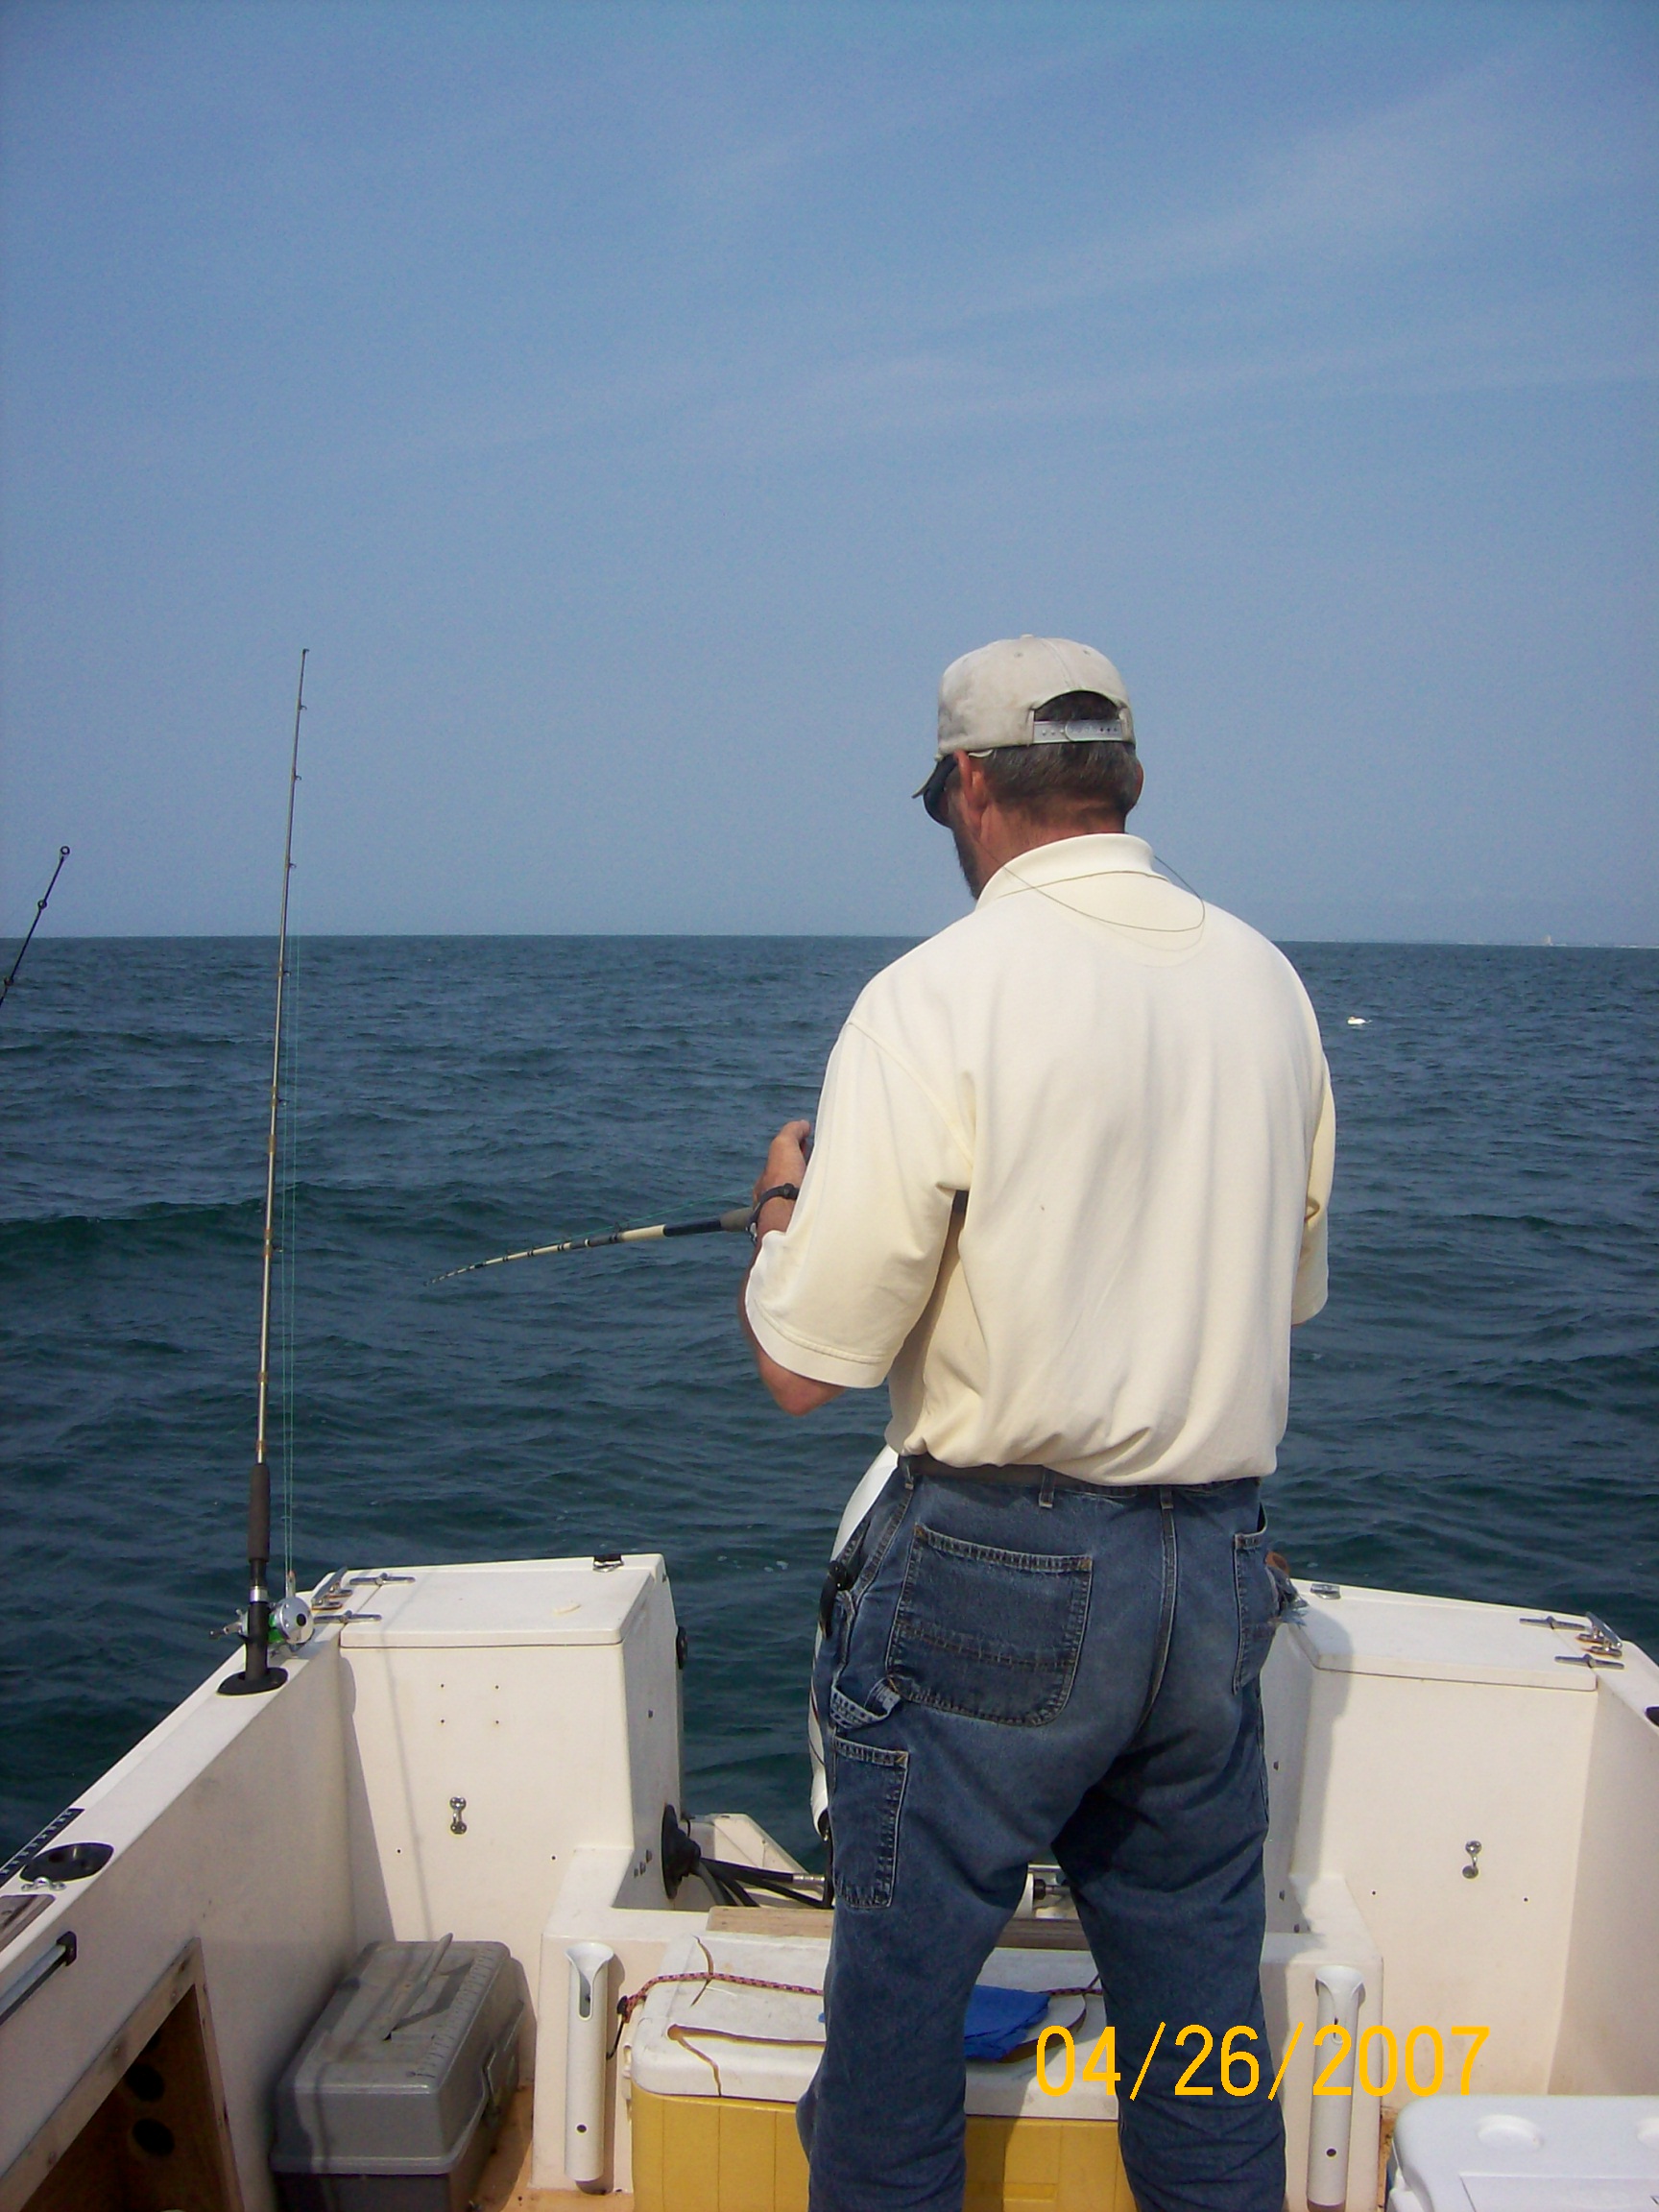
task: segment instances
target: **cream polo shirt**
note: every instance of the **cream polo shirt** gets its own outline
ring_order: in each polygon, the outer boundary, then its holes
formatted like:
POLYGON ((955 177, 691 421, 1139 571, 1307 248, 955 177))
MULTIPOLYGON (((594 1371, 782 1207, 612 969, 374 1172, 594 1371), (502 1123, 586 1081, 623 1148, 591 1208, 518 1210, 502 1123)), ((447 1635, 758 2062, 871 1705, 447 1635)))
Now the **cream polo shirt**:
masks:
POLYGON ((835 1385, 891 1388, 890 1445, 955 1465, 1028 1462, 1098 1482, 1191 1483, 1270 1473, 1287 1414, 1289 1330, 1326 1301, 1326 1218, 1335 1131, 1329 1078, 1313 1011, 1290 963, 1249 926, 1158 876, 1147 844, 1130 835, 1088 835, 1024 853, 991 879, 972 913, 875 976, 855 1003, 828 1062, 810 1161, 789 1229, 764 1238, 747 1286, 747 1310, 760 1345, 786 1369, 835 1385))

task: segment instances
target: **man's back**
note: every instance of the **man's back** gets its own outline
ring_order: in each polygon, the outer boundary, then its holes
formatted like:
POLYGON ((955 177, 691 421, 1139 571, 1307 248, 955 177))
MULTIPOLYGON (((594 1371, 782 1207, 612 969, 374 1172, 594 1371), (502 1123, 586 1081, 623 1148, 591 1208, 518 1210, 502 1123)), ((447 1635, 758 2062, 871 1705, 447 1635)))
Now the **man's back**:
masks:
POLYGON ((897 1468, 840 1545, 822 1596, 813 1686, 836 1895, 823 2062, 798 2110, 814 2212, 962 2212, 966 2016, 974 1982, 1039 1859, 1056 1858, 1078 1909, 1132 2095, 1118 2106, 1120 2152, 1143 2212, 1280 2212, 1286 2175, 1260 1981, 1267 1795, 1259 1677, 1283 1601, 1260 1494, 1286 1419, 1289 1328, 1322 1305, 1334 1120, 1315 1019, 1292 969, 1262 937, 1158 876, 1148 847, 1122 830, 1143 786, 1127 690, 1107 658, 1075 640, 1022 636, 963 655, 941 679, 936 760, 917 797, 952 837, 976 910, 874 979, 830 1056, 809 1163, 805 1120, 778 1131, 756 1187, 744 1320, 766 1388, 791 1413, 888 1381, 897 1468), (1199 2087, 1183 2042, 1259 2053, 1256 2086, 1199 2087))
POLYGON ((1329 1091, 1314 1016, 1291 966, 1258 933, 1158 877, 1141 839, 1088 835, 1040 846, 999 871, 972 914, 875 977, 853 1011, 831 1061, 821 1104, 816 1150, 789 1235, 766 1239, 749 1291, 751 1320, 774 1358, 854 1385, 890 1381, 893 1446, 958 1466, 1020 1462, 1113 1482, 1202 1482, 1270 1472, 1286 1412, 1288 1329, 1322 1304, 1331 1138, 1329 1091))

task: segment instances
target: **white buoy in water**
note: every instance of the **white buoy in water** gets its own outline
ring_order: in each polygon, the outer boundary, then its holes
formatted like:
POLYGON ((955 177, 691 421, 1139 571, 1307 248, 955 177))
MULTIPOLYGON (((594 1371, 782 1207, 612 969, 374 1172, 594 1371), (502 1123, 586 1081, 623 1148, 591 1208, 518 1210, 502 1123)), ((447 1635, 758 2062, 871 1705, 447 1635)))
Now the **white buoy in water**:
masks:
POLYGON ((1366 1018, 1352 1016, 1347 1019, 1347 1025, 1352 1027, 1366 1026, 1366 1018))

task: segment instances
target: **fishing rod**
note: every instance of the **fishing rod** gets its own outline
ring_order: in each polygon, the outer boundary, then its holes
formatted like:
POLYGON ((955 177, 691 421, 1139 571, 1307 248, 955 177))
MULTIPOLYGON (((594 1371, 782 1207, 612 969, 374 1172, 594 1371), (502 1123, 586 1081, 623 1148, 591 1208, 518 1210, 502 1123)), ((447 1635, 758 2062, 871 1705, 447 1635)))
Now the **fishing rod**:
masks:
POLYGON ((45 891, 36 902, 35 914, 10 972, 0 982, 0 1003, 3 1003, 15 979, 24 956, 27 952, 71 849, 64 844, 60 849, 57 864, 45 891))
POLYGON ((614 1245, 725 1232, 746 1232, 752 1209, 740 1206, 714 1216, 687 1221, 628 1228, 494 1256, 445 1273, 430 1280, 436 1284, 480 1269, 537 1257, 559 1255, 614 1245))
POLYGON ((287 972, 288 912, 301 722, 307 651, 301 650, 288 788, 283 871, 279 914, 264 1215, 255 1458, 250 1480, 247 1548, 250 1588, 244 1635, 245 1669, 219 1685, 224 1695, 256 1695, 278 1688, 287 1679, 285 1671, 269 1664, 269 1639, 272 1606, 267 1581, 271 1534, 271 1481, 268 1455, 268 1413, 272 1287, 275 1240, 284 984, 287 972))

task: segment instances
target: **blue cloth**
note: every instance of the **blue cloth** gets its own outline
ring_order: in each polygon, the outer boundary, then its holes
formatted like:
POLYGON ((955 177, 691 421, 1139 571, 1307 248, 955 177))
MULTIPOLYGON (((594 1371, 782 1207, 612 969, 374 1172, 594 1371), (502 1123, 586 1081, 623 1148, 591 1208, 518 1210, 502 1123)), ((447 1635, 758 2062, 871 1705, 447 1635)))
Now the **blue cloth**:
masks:
POLYGON ((1069 1878, 1117 2032, 1122 2156, 1140 2212, 1282 2212, 1285 2185, 1283 2128, 1260 1993, 1266 1795, 1258 1678, 1278 1612, 1255 1479, 1180 1487, 1002 1484, 934 1475, 903 1462, 867 1520, 852 1586, 836 1593, 812 1686, 826 1743, 837 1903, 827 1983, 825 2056, 797 2115, 810 2159, 810 2212, 960 2212, 965 2182, 963 2024, 981 1967, 1021 1897, 1030 1862, 1055 1856, 1069 1878), (1255 2095, 1222 2095, 1213 2057, 1203 2099, 1173 2094, 1191 2051, 1174 2033, 1195 2021, 1220 2045, 1229 2028, 1253 2030, 1262 2071, 1255 2095), (1136 2099, 1128 2095, 1162 2022, 1166 2025, 1136 2099))
POLYGON ((978 1984, 970 1994, 964 2034, 964 2056, 971 2060, 999 2060, 1034 2038, 1046 2016, 1050 2001, 1048 1991, 1031 1992, 978 1984))

